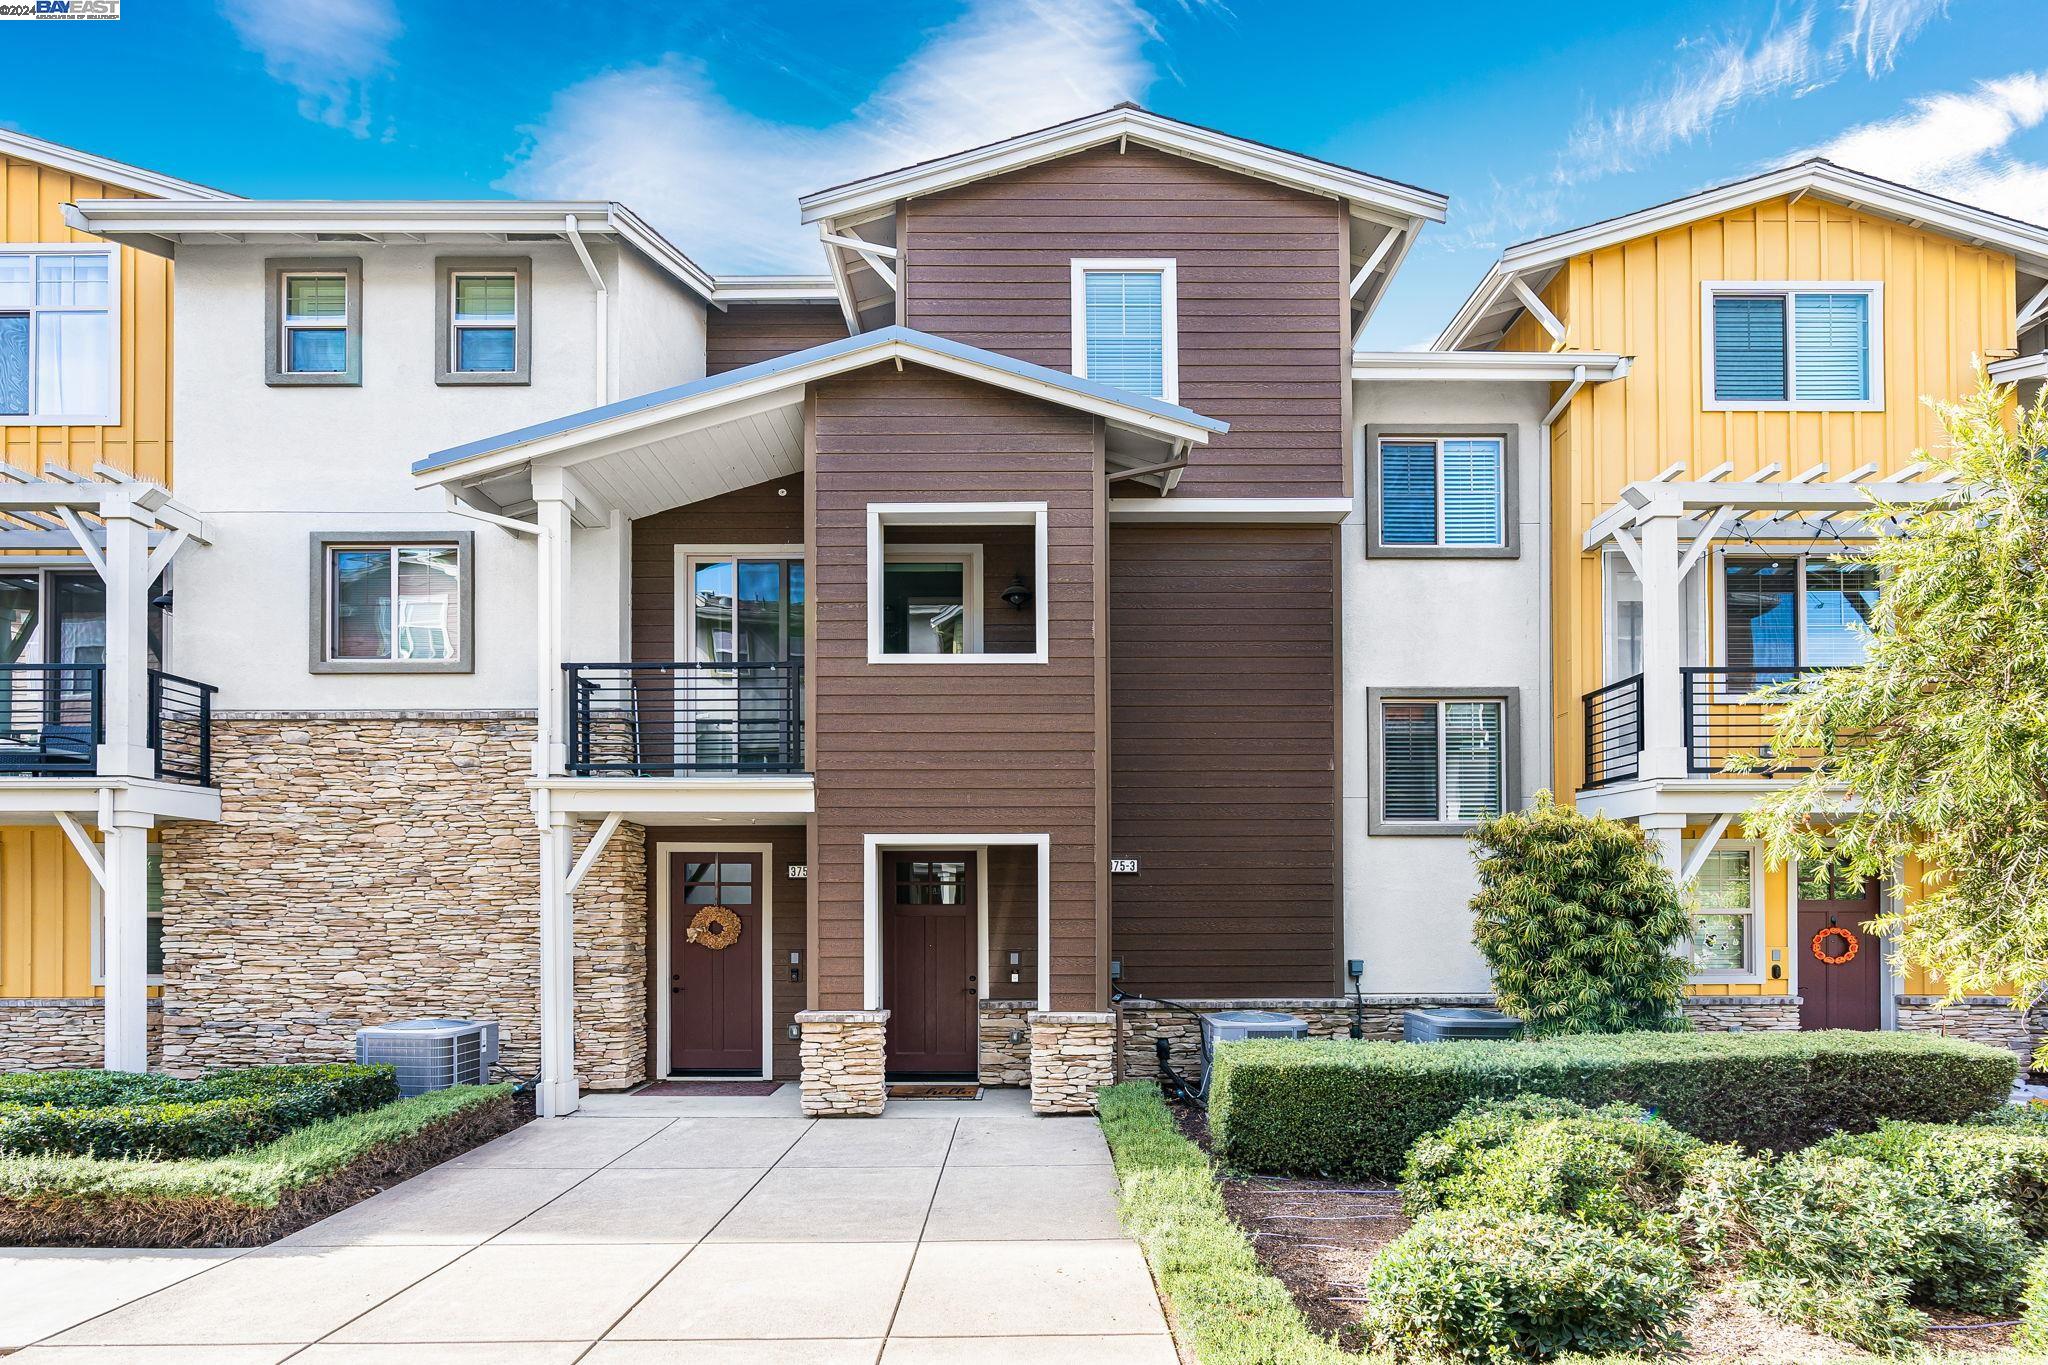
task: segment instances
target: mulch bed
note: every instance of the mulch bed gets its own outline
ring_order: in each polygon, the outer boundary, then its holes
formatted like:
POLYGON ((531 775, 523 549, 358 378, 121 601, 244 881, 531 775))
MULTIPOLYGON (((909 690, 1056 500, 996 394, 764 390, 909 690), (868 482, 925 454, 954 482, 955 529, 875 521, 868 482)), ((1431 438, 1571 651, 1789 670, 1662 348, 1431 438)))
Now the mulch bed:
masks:
POLYGON ((373 1148, 328 1177, 288 1191, 275 1207, 256 1207, 221 1198, 151 1199, 0 1199, 0 1245, 143 1248, 264 1246, 370 1197, 518 1127, 534 1117, 531 1092, 497 1098, 449 1116, 400 1141, 373 1148))
MULTIPOLYGON (((1227 1210, 1249 1237, 1263 1266, 1283 1283, 1311 1326, 1350 1351, 1362 1350, 1361 1287, 1378 1250, 1410 1227, 1396 1188, 1329 1180, 1219 1174, 1216 1180, 1227 1210)), ((1688 1349, 1665 1360, 1696 1362, 1742 1361, 1760 1365, 1803 1365, 1880 1359, 1847 1344, 1776 1320, 1723 1292, 1702 1293, 1687 1326, 1688 1349)), ((1925 1337, 1927 1347, 1961 1355, 2008 1349, 2015 1328, 1978 1317, 1936 1311, 1929 1314, 1936 1326, 1925 1337)), ((1173 1112, 1185 1136, 1210 1151, 1205 1113, 1177 1106, 1173 1112)))

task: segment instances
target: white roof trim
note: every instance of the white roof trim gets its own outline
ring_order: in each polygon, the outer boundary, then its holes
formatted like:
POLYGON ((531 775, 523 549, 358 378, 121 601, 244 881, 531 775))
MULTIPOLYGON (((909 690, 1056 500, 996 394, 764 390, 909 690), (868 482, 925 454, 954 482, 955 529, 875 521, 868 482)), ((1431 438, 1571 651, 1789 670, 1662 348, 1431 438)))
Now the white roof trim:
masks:
POLYGON ((829 276, 752 276, 720 275, 714 277, 714 298, 720 302, 779 302, 836 304, 838 298, 833 279, 829 276))
POLYGON ((1986 367, 1988 375, 1996 384, 2013 384, 2029 380, 2048 378, 2048 353, 2037 353, 1992 362, 1986 367))
POLYGON ((226 192, 171 177, 10 130, 0 129, 0 155, 33 162, 70 174, 153 197, 195 200, 232 200, 237 197, 226 192))
POLYGON ((1820 160, 1814 159, 1634 212, 1515 245, 1503 252, 1432 345, 1440 351, 1459 347, 1514 281, 1551 269, 1576 256, 1793 193, 1809 192, 2015 256, 2035 273, 2048 273, 2048 229, 1820 160))
POLYGON ((1352 357, 1352 378, 1357 381, 1449 380, 1569 383, 1583 370, 1586 382, 1600 383, 1622 378, 1628 373, 1632 362, 1630 356, 1592 352, 1401 351, 1393 352, 1355 352, 1352 357))
POLYGON ((175 243, 187 239, 236 241, 262 237, 293 238, 342 233, 371 237, 418 238, 560 232, 573 214, 581 234, 617 237, 704 299, 714 301, 714 278, 622 204, 607 201, 431 200, 319 201, 295 200, 84 200, 64 206, 65 220, 72 227, 164 255, 173 255, 175 243))
POLYGON ((864 178, 802 196, 798 201, 805 224, 839 218, 889 206, 901 199, 923 195, 1056 158, 1125 137, 1156 148, 1313 193, 1381 209, 1398 219, 1417 218, 1443 223, 1448 200, 1442 195, 1174 120, 1131 106, 1118 107, 962 152, 864 178))

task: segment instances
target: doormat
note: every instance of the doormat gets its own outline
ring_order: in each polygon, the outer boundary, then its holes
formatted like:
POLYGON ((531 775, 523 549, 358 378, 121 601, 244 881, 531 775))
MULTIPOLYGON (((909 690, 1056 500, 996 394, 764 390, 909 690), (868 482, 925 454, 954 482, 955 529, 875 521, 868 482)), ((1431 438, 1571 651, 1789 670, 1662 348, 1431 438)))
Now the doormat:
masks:
POLYGON ((785 1083, 772 1080, 670 1080, 651 1083, 632 1093, 637 1096, 676 1097, 714 1097, 765 1096, 775 1094, 785 1083))
POLYGON ((953 1099, 978 1100, 981 1096, 981 1089, 978 1084, 970 1082, 954 1083, 946 1082, 888 1082, 886 1088, 887 1097, 891 1099, 953 1099))

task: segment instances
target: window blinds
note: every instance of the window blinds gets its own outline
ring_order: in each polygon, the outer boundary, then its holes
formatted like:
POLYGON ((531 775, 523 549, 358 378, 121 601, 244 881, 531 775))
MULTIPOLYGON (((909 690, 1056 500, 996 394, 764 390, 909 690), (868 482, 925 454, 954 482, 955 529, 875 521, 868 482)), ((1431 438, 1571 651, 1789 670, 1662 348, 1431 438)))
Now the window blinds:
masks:
POLYGON ((1863 401, 1869 397, 1869 296, 1862 293, 1804 293, 1794 296, 1795 396, 1801 400, 1863 401))
POLYGON ((1164 398, 1164 315, 1162 275, 1155 271, 1088 271, 1084 278, 1086 377, 1150 397, 1164 398))
POLYGON ((1382 704, 1382 818, 1391 821, 1471 821, 1499 814, 1504 805, 1503 706, 1499 700, 1465 701, 1390 701, 1382 704))
POLYGON ((1437 543, 1436 449, 1434 443, 1388 443, 1380 447, 1381 540, 1386 545, 1433 545, 1437 543))
POLYGON ((1729 295, 1713 299, 1714 395, 1717 402, 1785 401, 1787 356, 1784 296, 1729 295))
POLYGON ((1502 807, 1501 703, 1495 701, 1445 702, 1443 709, 1446 804, 1445 818, 1455 821, 1477 820, 1498 814, 1502 807))
POLYGON ((1382 710, 1383 786, 1383 818, 1389 820, 1436 821, 1439 817, 1439 778, 1438 705, 1432 702, 1388 702, 1382 710))
POLYGON ((1444 544, 1492 546, 1502 544, 1501 475, 1501 443, 1492 439, 1444 440, 1442 450, 1444 544))

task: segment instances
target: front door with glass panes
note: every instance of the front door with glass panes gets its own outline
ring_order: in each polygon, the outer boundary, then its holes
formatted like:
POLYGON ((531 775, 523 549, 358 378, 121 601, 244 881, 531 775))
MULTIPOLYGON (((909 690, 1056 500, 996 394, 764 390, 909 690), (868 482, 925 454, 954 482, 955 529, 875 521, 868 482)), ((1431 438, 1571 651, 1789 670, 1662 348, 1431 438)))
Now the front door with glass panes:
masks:
MULTIPOLYGON (((95 704, 106 654, 105 588, 102 579, 93 571, 34 569, 0 573, 0 772, 76 767, 89 772, 95 765, 95 704)), ((162 666, 161 609, 152 604, 149 615, 149 668, 162 666)))
POLYGON ((774 771, 801 767, 802 668, 804 657, 804 564, 800 558, 691 555, 684 564, 683 668, 678 671, 675 762, 682 771, 774 771))

